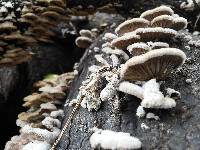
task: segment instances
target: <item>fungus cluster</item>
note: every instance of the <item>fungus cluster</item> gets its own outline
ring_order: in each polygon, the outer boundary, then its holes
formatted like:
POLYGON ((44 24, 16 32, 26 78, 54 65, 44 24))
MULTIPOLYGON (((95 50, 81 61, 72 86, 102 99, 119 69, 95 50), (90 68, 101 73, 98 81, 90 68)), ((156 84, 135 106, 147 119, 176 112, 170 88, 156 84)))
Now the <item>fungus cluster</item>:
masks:
POLYGON ((50 145, 54 142, 55 138, 59 135, 61 126, 61 120, 64 114, 62 109, 63 100, 65 100, 65 93, 69 88, 71 81, 74 77, 74 74, 70 72, 71 73, 67 73, 60 75, 51 75, 47 76, 44 80, 36 82, 34 85, 35 88, 38 88, 38 92, 28 96, 24 98, 25 103, 22 105, 30 109, 25 112, 20 113, 16 122, 17 126, 21 127, 20 135, 12 137, 10 142, 9 140, 5 146, 5 150, 22 149, 27 149, 31 144, 36 143, 33 145, 40 147, 40 144, 44 146, 46 150, 50 149, 50 145))
POLYGON ((142 100, 141 105, 147 108, 170 108, 175 107, 176 104, 174 100, 168 96, 166 97, 160 92, 159 85, 155 80, 161 80, 166 78, 172 71, 180 66, 185 62, 186 56, 184 52, 176 48, 171 48, 167 42, 177 35, 177 31, 183 29, 187 26, 187 21, 186 19, 175 14, 171 8, 166 6, 162 6, 146 11, 141 14, 140 18, 134 18, 126 21, 120 24, 115 30, 115 33, 119 36, 111 41, 111 46, 123 50, 128 50, 132 57, 122 65, 120 73, 121 80, 126 80, 119 85, 119 91, 134 95, 142 100), (135 82, 136 81, 148 81, 141 87, 130 82, 135 82))
POLYGON ((21 34, 19 28, 18 30, 17 18, 19 17, 20 13, 20 6, 17 0, 15 3, 9 1, 7 2, 3 1, 0 5, 0 67, 5 66, 10 66, 14 65, 27 61, 31 58, 31 53, 25 50, 24 48, 29 44, 32 42, 33 38, 24 36, 21 34))
POLYGON ((79 31, 80 36, 76 38, 75 43, 79 48, 87 48, 91 45, 93 41, 96 37, 96 31, 94 30, 89 31, 91 30, 89 30, 83 29, 79 31))
POLYGON ((0 5, 0 66, 11 66, 19 64, 27 61, 31 59, 32 53, 28 51, 28 47, 39 42, 52 43, 56 35, 56 28, 60 22, 68 23, 70 18, 66 15, 65 8, 65 4, 64 0, 40 0, 32 1, 24 0, 26 1, 2 2, 0 5))

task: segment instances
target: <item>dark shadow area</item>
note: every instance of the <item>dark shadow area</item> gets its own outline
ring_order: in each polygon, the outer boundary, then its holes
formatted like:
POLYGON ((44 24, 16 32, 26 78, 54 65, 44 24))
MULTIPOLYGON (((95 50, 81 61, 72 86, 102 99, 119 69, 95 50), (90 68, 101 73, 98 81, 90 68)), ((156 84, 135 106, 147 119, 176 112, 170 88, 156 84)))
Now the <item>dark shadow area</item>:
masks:
MULTIPOLYGON (((60 74, 65 72, 72 71, 74 63, 78 61, 85 51, 77 48, 74 41, 75 41, 76 36, 71 36, 63 40, 56 40, 56 44, 39 44, 39 46, 33 47, 31 51, 35 53, 32 60, 30 62, 18 65, 16 69, 17 74, 13 73, 8 74, 8 76, 11 76, 11 80, 13 79, 12 76, 17 76, 15 81, 13 81, 13 85, 3 84, 0 87, 2 89, 0 93, 0 114, 2 114, 1 122, 0 127, 0 149, 4 149, 5 143, 13 136, 19 134, 19 128, 16 124, 16 120, 19 113, 28 109, 23 107, 22 106, 23 102, 23 98, 33 92, 32 86, 34 82, 42 79, 46 75, 50 73, 60 74), (3 93, 4 89, 8 89, 7 94, 3 93), (3 86, 6 85, 6 88, 3 86)), ((2 83, 7 82, 5 81, 1 81, 2 83)), ((0 75, 0 77, 4 75, 0 75)))

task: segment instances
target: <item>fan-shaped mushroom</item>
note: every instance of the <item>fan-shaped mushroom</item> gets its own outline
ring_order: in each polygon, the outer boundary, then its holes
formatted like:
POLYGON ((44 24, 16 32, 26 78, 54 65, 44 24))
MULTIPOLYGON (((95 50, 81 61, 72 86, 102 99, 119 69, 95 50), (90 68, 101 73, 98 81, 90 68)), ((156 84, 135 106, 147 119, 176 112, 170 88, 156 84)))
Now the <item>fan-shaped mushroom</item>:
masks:
POLYGON ((163 15, 173 15, 174 13, 174 12, 170 7, 164 6, 159 6, 161 7, 157 7, 153 9, 149 10, 146 11, 141 14, 140 18, 144 18, 150 21, 154 19, 155 17, 163 15))
POLYGON ((178 49, 174 48, 160 48, 162 49, 157 49, 138 56, 133 57, 126 62, 123 66, 121 70, 121 78, 126 80, 133 81, 143 81, 148 80, 154 78, 158 79, 162 79, 166 77, 172 70, 178 67, 183 64, 186 58, 186 57, 185 53, 178 49))
POLYGON ((119 25, 115 30, 115 34, 116 33, 120 36, 121 36, 126 33, 129 32, 131 32, 137 29, 138 28, 143 28, 147 27, 150 23, 149 21, 143 18, 132 18, 134 19, 127 20, 119 25))

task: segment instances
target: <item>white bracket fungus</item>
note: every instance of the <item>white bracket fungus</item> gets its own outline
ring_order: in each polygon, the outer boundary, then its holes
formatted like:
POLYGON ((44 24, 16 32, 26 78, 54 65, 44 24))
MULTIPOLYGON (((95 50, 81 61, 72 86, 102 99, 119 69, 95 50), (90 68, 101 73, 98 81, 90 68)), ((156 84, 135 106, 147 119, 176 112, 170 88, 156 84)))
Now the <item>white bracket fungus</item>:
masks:
POLYGON ((132 136, 128 133, 120 132, 116 132, 108 130, 95 129, 97 130, 91 135, 90 140, 91 147, 95 149, 95 148, 112 149, 118 149, 127 150, 136 149, 140 149, 142 145, 141 141, 137 138, 132 136))
POLYGON ((115 33, 116 33, 120 36, 121 36, 126 33, 131 32, 137 29, 138 28, 143 28, 147 27, 150 23, 149 21, 143 18, 132 18, 134 19, 127 20, 122 23, 115 29, 115 33))
MULTIPOLYGON (((156 81, 156 79, 152 79, 144 83, 143 87, 141 87, 135 84, 125 81, 121 82, 119 85, 119 86, 118 90, 137 97, 141 99, 142 100, 141 105, 142 107, 147 108, 161 108, 165 109, 175 107, 176 105, 176 104, 175 100, 169 97, 164 97, 164 96, 160 90, 160 86, 156 81)), ((138 115, 142 112, 141 107, 139 107, 138 110, 138 115)))

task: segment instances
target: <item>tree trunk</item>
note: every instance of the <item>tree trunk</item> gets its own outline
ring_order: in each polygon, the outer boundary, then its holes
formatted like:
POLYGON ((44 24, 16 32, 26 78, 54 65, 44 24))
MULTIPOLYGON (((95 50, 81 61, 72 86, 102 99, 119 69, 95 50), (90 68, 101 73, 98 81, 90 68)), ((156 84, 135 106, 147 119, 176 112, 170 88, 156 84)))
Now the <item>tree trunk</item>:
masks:
MULTIPOLYGON (((147 112, 153 112, 160 117, 160 121, 153 120, 149 120, 145 118, 139 119, 136 115, 136 110, 139 105, 140 100, 135 97, 123 93, 119 93, 119 100, 103 101, 99 110, 90 112, 86 109, 80 107, 73 119, 70 126, 65 133, 61 140, 58 144, 57 149, 62 150, 66 149, 71 150, 78 149, 87 150, 91 149, 89 139, 92 134, 90 130, 91 128, 96 127, 106 130, 106 129, 121 132, 127 132, 134 136, 138 137, 142 142, 143 149, 171 149, 175 150, 186 149, 192 149, 197 150, 200 146, 200 136, 199 138, 200 128, 198 122, 200 122, 199 109, 200 103, 199 99, 200 83, 200 68, 198 67, 200 56, 199 47, 188 45, 189 40, 185 37, 192 37, 191 41, 199 38, 200 36, 194 36, 188 32, 180 31, 180 34, 184 34, 184 38, 177 37, 170 45, 170 47, 176 47, 184 51, 189 59, 188 59, 179 73, 174 74, 166 80, 162 86, 163 90, 169 87, 179 91, 181 94, 181 100, 178 100, 175 108, 168 110, 164 110, 148 109, 147 112), (147 130, 143 130, 140 125, 144 123, 150 128, 147 130), (187 79, 191 79, 192 83, 185 82, 187 79), (190 47, 190 50, 187 48, 190 47)), ((89 73, 88 68, 94 64, 98 64, 94 56, 97 53, 93 51, 94 47, 99 47, 100 49, 103 42, 101 35, 94 43, 91 47, 89 47, 82 58, 78 69, 79 73, 73 83, 66 103, 77 97, 82 81, 86 80, 89 73)), ((65 117, 63 123, 64 124, 68 118, 73 108, 66 105, 65 110, 65 117)), ((108 55, 104 54, 104 58, 108 59, 108 55)), ((117 18, 113 17, 113 21, 117 18)))

